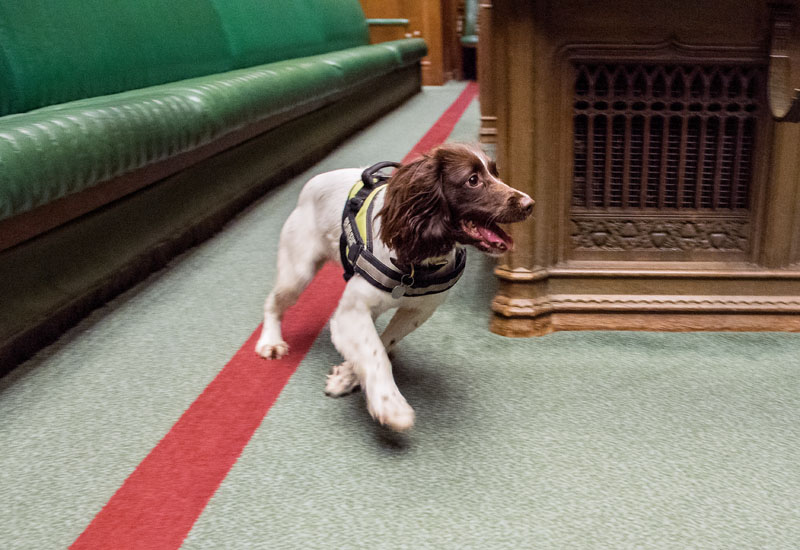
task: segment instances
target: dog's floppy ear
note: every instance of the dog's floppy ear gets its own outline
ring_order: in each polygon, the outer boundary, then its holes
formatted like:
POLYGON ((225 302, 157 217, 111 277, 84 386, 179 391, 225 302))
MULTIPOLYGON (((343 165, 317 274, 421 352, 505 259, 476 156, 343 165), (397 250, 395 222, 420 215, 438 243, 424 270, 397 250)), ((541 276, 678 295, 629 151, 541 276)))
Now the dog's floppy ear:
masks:
POLYGON ((379 214, 381 221, 380 236, 384 243, 395 251, 398 263, 405 267, 418 263, 428 258, 446 254, 453 246, 450 212, 443 190, 443 160, 438 150, 400 167, 392 176, 387 187, 385 202, 379 214))

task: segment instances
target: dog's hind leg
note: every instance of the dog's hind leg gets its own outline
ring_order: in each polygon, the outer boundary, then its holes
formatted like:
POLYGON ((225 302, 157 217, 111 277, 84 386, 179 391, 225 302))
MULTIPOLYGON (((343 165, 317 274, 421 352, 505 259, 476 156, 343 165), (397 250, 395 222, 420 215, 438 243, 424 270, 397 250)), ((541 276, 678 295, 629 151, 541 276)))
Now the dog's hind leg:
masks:
POLYGON ((326 258, 321 245, 308 236, 308 227, 303 223, 307 218, 305 213, 299 208, 294 210, 287 220, 281 232, 278 255, 276 284, 264 303, 264 319, 261 333, 255 349, 259 356, 268 359, 278 359, 288 354, 288 344, 283 340, 281 332, 281 321, 286 310, 296 302, 302 292, 322 266, 326 258))

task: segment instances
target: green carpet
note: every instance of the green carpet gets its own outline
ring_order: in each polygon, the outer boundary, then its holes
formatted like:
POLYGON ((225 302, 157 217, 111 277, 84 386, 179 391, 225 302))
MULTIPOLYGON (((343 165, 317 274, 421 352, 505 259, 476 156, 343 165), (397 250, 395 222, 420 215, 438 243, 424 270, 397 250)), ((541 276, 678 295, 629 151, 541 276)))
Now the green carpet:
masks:
MULTIPOLYGON (((466 274, 434 317, 399 345, 393 359, 399 387, 418 414, 413 431, 401 436, 376 426, 366 412, 362 393, 335 400, 322 394, 328 367, 340 360, 324 331, 191 531, 183 549, 505 549, 792 549, 800 537, 800 334, 559 333, 538 339, 507 339, 488 333, 489 303, 495 288, 490 261, 471 249, 466 274)), ((257 326, 261 304, 273 278, 276 236, 305 179, 320 171, 402 157, 464 87, 431 88, 353 138, 312 169, 266 196, 212 239, 98 312, 0 382, 0 549, 66 548, 257 326)), ((473 141, 477 135, 478 109, 474 102, 450 138, 473 141)))
POLYGON ((490 265, 473 254, 467 274, 446 305, 400 346, 393 360, 399 387, 417 413, 417 426, 407 435, 396 435, 375 425, 367 415, 361 394, 333 400, 322 395, 326 368, 339 360, 325 333, 299 369, 186 540, 186 549, 241 548, 624 549, 738 549, 797 548, 800 530, 800 340, 792 334, 750 334, 560 333, 539 339, 511 340, 486 333, 490 265))

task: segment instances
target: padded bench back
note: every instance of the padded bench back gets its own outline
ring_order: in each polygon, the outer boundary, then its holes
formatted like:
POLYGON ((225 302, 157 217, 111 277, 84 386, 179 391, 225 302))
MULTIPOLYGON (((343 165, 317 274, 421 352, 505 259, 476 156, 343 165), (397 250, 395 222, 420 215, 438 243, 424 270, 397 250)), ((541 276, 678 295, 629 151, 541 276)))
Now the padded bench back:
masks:
POLYGON ((367 44, 369 39, 366 21, 358 0, 295 0, 279 2, 274 0, 210 0, 221 20, 235 68, 243 68, 291 58, 313 55, 367 44))
POLYGON ((245 67, 368 44, 368 29, 358 0, 294 0, 283 2, 262 0, 0 0, 0 116, 83 98, 103 95, 245 67))

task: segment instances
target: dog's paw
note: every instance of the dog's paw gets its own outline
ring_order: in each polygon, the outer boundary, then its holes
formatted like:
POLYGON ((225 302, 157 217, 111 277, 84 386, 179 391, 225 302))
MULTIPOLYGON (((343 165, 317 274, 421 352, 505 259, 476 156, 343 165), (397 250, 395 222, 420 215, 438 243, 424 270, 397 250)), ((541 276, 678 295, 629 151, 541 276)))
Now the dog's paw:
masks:
POLYGON ((257 343, 255 349, 256 353, 263 358, 268 359, 279 359, 285 356, 289 350, 288 344, 283 341, 276 343, 265 341, 260 339, 257 343))
POLYGON ((325 390, 326 395, 333 397, 338 397, 346 395, 358 389, 360 384, 357 376, 350 362, 345 362, 341 364, 334 366, 327 378, 325 390))
POLYGON ((397 389, 390 391, 379 391, 374 393, 372 397, 368 398, 368 409, 372 417, 381 424, 397 432, 403 432, 412 428, 414 423, 415 417, 414 411, 397 389))

